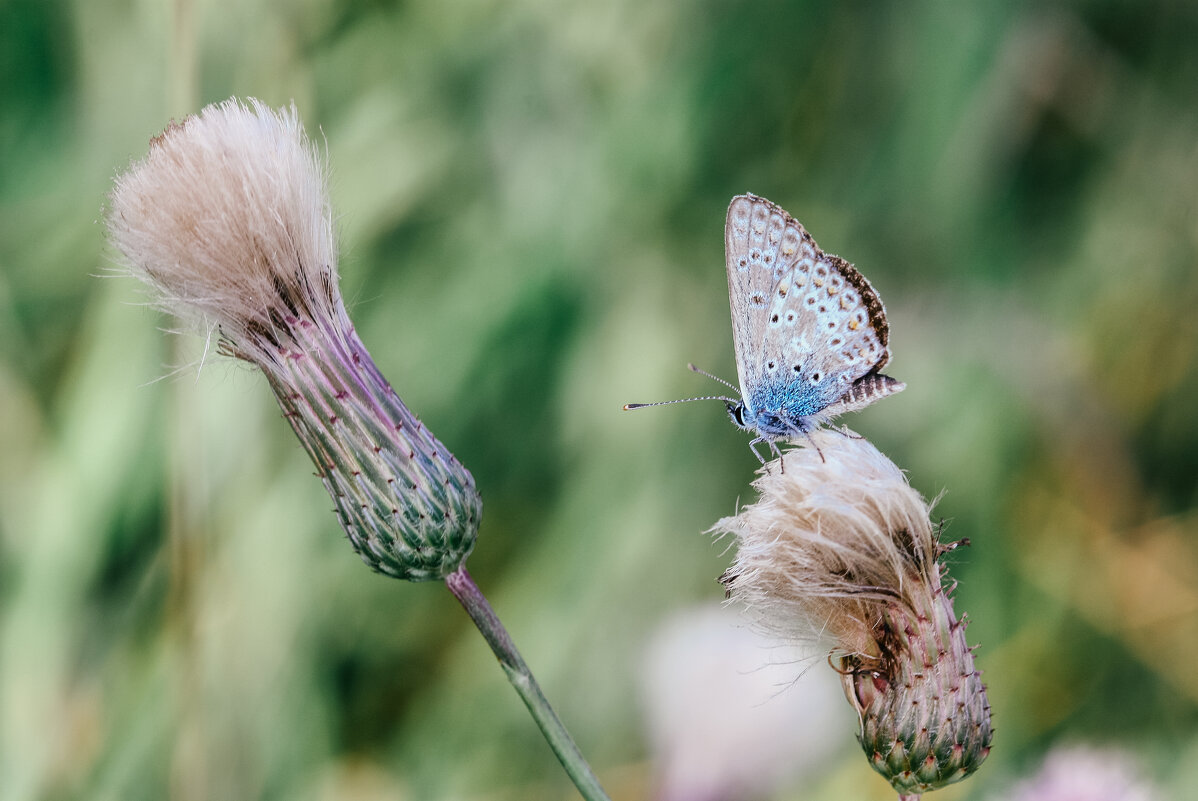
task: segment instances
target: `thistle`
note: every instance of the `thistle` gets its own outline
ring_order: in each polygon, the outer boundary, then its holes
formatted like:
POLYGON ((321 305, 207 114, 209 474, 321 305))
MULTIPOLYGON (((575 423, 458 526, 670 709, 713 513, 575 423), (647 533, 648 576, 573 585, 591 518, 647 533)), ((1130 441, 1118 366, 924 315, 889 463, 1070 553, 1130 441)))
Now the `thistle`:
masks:
POLYGON ((471 474, 407 408, 377 368, 351 325, 339 290, 333 227, 322 160, 305 135, 294 107, 277 112, 252 99, 247 105, 233 99, 209 107, 153 138, 148 156, 116 180, 107 221, 111 240, 124 257, 132 274, 152 286, 165 308, 214 332, 221 352, 259 367, 334 501, 341 526, 360 557, 379 573, 411 581, 442 580, 471 616, 583 797, 597 801, 608 798, 463 563, 475 544, 482 504, 471 474))
POLYGON ((376 571, 407 580, 441 579, 459 567, 472 548, 481 516, 481 502, 471 475, 407 408, 375 366, 349 320, 339 289, 334 235, 321 159, 305 137, 294 107, 277 113, 252 100, 247 106, 230 99, 168 128, 152 140, 149 155, 116 181, 108 219, 112 241, 124 255, 133 274, 155 287, 167 309, 215 329, 221 351, 259 367, 336 505, 339 520, 355 550, 376 571))
POLYGON ((859 721, 858 738, 872 767, 889 781, 902 798, 912 798, 964 778, 977 769, 989 752, 992 736, 986 693, 965 638, 965 621, 955 616, 942 556, 956 545, 940 545, 927 503, 909 485, 901 471, 865 439, 821 429, 811 434, 815 447, 791 450, 781 457, 786 469, 771 463, 754 483, 760 498, 737 515, 718 522, 713 530, 737 537, 737 560, 723 578, 730 596, 744 605, 762 628, 784 638, 831 641, 831 655, 859 721))

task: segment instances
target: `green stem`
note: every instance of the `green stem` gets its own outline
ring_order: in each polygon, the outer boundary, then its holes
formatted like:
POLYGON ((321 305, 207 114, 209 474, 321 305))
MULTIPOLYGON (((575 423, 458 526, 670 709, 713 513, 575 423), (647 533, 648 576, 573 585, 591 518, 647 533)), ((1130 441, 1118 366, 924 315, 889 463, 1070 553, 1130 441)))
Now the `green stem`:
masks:
POLYGON ((562 765, 586 801, 611 801, 563 724, 546 699, 534 677, 515 646, 506 630, 464 566, 445 577, 446 584, 465 609, 493 651, 509 680, 526 705, 562 765))

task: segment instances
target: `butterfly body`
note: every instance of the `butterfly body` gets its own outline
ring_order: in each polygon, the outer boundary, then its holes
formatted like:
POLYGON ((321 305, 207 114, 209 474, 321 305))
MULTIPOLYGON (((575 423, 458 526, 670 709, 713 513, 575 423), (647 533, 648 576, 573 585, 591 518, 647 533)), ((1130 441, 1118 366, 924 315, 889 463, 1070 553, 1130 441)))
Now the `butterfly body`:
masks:
POLYGON ((879 372, 889 359, 887 325, 883 304, 867 280, 847 261, 822 252, 804 228, 778 205, 754 195, 735 196, 729 207, 725 229, 726 267, 741 400, 728 404, 733 423, 756 434, 755 443, 795 438, 841 413, 865 407, 883 396, 903 390, 905 385, 879 372))

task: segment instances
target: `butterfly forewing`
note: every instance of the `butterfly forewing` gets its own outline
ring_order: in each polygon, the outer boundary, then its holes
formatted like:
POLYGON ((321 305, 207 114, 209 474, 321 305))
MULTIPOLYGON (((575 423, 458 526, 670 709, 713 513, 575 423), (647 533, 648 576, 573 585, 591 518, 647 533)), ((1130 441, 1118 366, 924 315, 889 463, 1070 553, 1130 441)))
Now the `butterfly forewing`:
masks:
POLYGON ((766 320, 776 285, 798 259, 815 255, 815 246, 801 226, 776 204, 750 194, 734 197, 728 211, 726 226, 726 262, 735 352, 741 391, 763 381, 766 362, 761 359, 766 320))

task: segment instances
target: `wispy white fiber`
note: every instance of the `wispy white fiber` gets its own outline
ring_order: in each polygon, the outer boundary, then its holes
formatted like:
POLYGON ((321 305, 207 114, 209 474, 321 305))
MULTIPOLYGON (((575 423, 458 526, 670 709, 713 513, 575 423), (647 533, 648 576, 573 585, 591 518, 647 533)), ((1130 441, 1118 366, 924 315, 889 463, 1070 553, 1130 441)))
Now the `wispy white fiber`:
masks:
POLYGON ((163 306, 179 315, 217 328, 236 354, 257 361, 274 359, 273 348, 287 335, 288 319, 341 314, 337 284, 335 239, 327 192, 324 159, 306 136, 294 106, 276 111, 253 99, 243 102, 235 98, 206 107, 202 112, 172 125, 152 140, 148 155, 115 180, 107 216, 109 236, 133 274, 155 287, 163 306))
POLYGON ((737 558, 726 579, 731 597, 744 604, 760 627, 785 639, 827 639, 838 652, 877 655, 872 640, 887 604, 897 601, 912 609, 926 608, 933 585, 929 571, 934 571, 937 545, 926 502, 908 483, 902 471, 865 439, 836 430, 818 429, 810 434, 814 448, 796 448, 766 466, 754 484, 760 498, 737 515, 719 520, 712 531, 737 537, 737 558))

